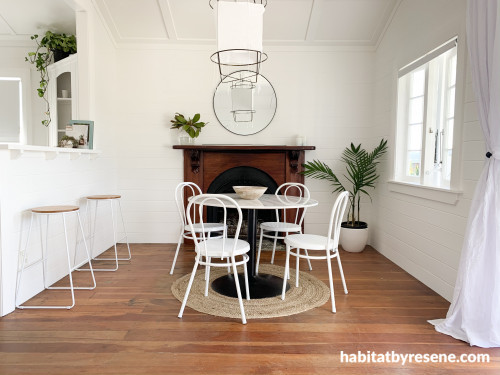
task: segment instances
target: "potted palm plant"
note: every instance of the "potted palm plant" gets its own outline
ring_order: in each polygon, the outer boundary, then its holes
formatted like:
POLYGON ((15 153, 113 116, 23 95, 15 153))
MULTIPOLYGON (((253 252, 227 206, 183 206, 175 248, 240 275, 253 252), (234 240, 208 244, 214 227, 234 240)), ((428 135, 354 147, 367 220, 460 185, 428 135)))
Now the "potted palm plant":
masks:
POLYGON ((366 188, 375 188, 375 183, 379 176, 376 171, 379 158, 387 152, 387 141, 382 139, 379 145, 371 152, 369 152, 362 148, 360 143, 357 147, 353 143, 343 151, 341 159, 346 165, 346 173, 344 176, 347 181, 343 184, 328 165, 320 161, 316 160, 303 164, 304 170, 302 174, 308 177, 329 181, 334 188, 333 192, 350 191, 350 196, 349 209, 347 219, 341 226, 341 235, 340 242, 345 251, 360 252, 365 248, 368 236, 368 224, 360 219, 360 201, 363 194, 371 198, 366 188))

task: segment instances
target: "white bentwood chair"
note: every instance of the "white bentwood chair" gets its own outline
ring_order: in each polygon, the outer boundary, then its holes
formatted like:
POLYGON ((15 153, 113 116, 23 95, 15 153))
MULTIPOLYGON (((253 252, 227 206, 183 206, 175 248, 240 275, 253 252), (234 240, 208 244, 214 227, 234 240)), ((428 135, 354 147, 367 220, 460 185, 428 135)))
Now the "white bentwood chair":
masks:
MULTIPOLYGON (((193 218, 193 226, 194 230, 193 235, 186 219, 186 212, 184 208, 184 198, 202 194, 200 187, 196 184, 192 182, 182 182, 176 187, 175 196, 176 203, 181 221, 181 228, 177 246, 172 266, 170 272, 171 276, 173 273, 178 255, 183 239, 193 239, 194 234, 198 235, 204 231, 203 233, 207 233, 210 238, 213 232, 222 232, 225 228, 224 224, 216 223, 204 223, 203 229, 200 223, 198 223, 195 215, 193 218)), ((213 237, 214 238, 221 238, 220 234, 213 237)))
POLYGON ((286 260, 284 278, 284 282, 282 292, 282 299, 285 299, 286 286, 287 280, 286 276, 289 275, 290 255, 296 256, 296 287, 299 286, 299 258, 314 259, 326 259, 328 267, 330 289, 332 304, 332 312, 336 312, 332 274, 331 258, 337 258, 339 268, 345 294, 348 294, 338 249, 340 230, 342 220, 349 198, 349 192, 344 191, 338 196, 332 208, 329 225, 328 236, 324 236, 308 234, 296 234, 290 235, 285 238, 286 250, 286 260), (300 249, 307 249, 313 252, 326 252, 326 255, 304 255, 300 253, 300 249), (295 252, 290 249, 296 249, 295 252))
POLYGON ((199 265, 206 265, 205 278, 205 296, 208 296, 209 275, 210 267, 227 267, 232 266, 237 293, 241 312, 242 323, 246 325, 246 319, 238 277, 237 266, 243 265, 245 282, 246 296, 246 300, 250 299, 247 269, 246 264, 249 260, 249 256, 247 254, 250 249, 249 243, 243 240, 238 239, 242 222, 242 213, 241 209, 235 200, 227 196, 220 194, 202 194, 191 199, 186 211, 188 224, 191 230, 195 245, 195 262, 178 317, 182 317, 197 269, 199 265), (238 215, 238 220, 234 238, 227 238, 227 226, 224 225, 223 234, 221 238, 206 237, 207 231, 202 219, 204 206, 208 204, 223 208, 224 224, 227 222, 227 208, 236 208, 238 215), (203 229, 199 232, 191 217, 192 213, 196 213, 197 209, 201 219, 199 225, 203 229), (220 258, 221 262, 216 262, 216 260, 220 258), (237 261, 237 257, 242 259, 237 261))
MULTIPOLYGON (((275 252, 278 239, 282 240, 290 233, 302 233, 302 225, 307 208, 297 209, 282 209, 282 220, 280 220, 279 211, 280 210, 276 209, 276 222, 264 222, 260 224, 260 236, 258 252, 256 263, 256 273, 258 273, 263 238, 269 238, 274 240, 272 254, 270 264, 274 263, 275 252), (280 236, 279 233, 285 233, 285 236, 280 236), (288 221, 287 221, 287 213, 288 215, 288 221)), ((285 201, 292 203, 302 198, 306 199, 310 199, 310 193, 307 187, 300 183, 295 183, 285 183, 279 186, 275 193, 276 196, 281 195, 285 201)), ((312 269, 311 264, 309 259, 307 259, 310 271, 312 269)))

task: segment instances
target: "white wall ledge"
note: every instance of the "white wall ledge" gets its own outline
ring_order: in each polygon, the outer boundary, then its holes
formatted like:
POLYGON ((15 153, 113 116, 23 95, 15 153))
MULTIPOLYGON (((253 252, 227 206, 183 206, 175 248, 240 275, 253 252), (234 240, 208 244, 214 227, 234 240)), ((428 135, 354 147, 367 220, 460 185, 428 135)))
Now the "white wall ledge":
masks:
POLYGON ((390 180, 388 183, 388 189, 393 192, 414 196, 421 198, 440 202, 452 205, 455 205, 458 200, 463 192, 462 191, 443 188, 440 188, 398 181, 390 180))
POLYGON ((68 154, 71 160, 76 159, 82 155, 89 155, 91 159, 96 158, 103 151, 94 149, 72 148, 52 147, 44 146, 26 145, 9 143, 0 144, 0 150, 6 150, 10 151, 11 159, 17 159, 26 152, 41 153, 43 154, 46 160, 54 159, 56 157, 60 154, 68 154))

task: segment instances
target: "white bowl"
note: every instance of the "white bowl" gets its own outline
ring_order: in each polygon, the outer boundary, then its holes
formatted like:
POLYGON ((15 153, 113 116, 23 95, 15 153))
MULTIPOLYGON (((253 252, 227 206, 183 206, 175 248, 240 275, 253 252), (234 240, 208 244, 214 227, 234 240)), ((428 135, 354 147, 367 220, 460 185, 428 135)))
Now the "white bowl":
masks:
POLYGON ((240 198, 248 200, 255 200, 260 198, 264 193, 267 189, 267 187, 255 186, 233 186, 234 191, 237 193, 240 198))

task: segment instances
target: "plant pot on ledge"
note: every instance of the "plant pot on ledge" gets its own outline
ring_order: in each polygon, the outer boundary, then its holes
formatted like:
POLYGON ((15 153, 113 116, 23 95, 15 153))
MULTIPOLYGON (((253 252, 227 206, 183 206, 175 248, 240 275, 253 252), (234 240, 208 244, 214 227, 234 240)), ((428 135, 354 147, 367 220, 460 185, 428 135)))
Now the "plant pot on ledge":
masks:
POLYGON ((352 252, 360 252, 364 250, 366 246, 368 237, 368 226, 366 222, 361 222, 355 221, 356 226, 354 227, 347 222, 341 222, 340 243, 342 247, 345 251, 352 252))
POLYGON ((65 58, 70 56, 70 52, 66 52, 61 50, 53 50, 54 62, 57 62, 65 58))

